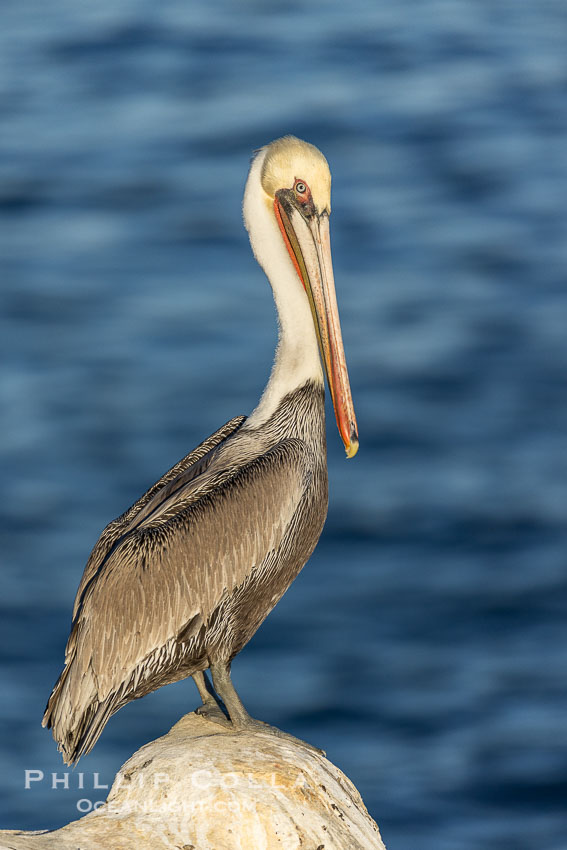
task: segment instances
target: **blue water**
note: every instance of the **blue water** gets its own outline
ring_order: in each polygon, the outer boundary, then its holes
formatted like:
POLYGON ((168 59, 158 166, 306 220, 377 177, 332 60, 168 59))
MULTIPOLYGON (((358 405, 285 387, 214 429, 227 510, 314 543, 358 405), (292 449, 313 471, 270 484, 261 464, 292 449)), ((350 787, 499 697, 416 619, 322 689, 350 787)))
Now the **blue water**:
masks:
POLYGON ((400 2, 189 2, 4 0, 0 10, 0 354, 2 366, 2 606, 0 743, 2 827, 51 828, 77 817, 77 801, 104 799, 105 791, 92 790, 95 771, 104 785, 135 748, 163 733, 198 700, 190 681, 171 686, 129 706, 111 720, 95 750, 69 780, 70 788, 50 789, 50 772, 64 770, 49 733, 39 726, 46 699, 61 667, 74 593, 87 557, 101 529, 183 454, 228 418, 252 410, 268 375, 276 336, 270 291, 252 257, 241 221, 241 196, 251 150, 284 133, 292 132, 322 147, 333 168, 333 248, 338 293, 361 440, 359 456, 347 464, 331 416, 329 420, 330 511, 324 535, 310 563, 234 665, 234 679, 251 712, 319 745, 356 783, 390 850, 564 850, 567 845, 567 441, 566 367, 567 355, 567 7, 562 0, 404 0, 400 2), (42 770, 47 778, 24 789, 24 770, 42 770))

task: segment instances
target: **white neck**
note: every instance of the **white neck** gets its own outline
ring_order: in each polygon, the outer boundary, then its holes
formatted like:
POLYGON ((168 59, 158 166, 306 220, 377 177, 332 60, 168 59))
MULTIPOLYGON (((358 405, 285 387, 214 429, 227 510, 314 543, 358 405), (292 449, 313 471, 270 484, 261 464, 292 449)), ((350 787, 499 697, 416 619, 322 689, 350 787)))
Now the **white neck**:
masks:
POLYGON ((251 424, 257 425, 269 418, 285 395, 311 380, 323 383, 323 378, 315 329, 307 296, 289 255, 273 211, 273 203, 263 189, 260 178, 265 151, 261 151, 253 160, 245 189, 243 207, 244 220, 255 257, 267 276, 272 288, 278 315, 279 339, 271 375, 258 405, 248 419, 251 424))

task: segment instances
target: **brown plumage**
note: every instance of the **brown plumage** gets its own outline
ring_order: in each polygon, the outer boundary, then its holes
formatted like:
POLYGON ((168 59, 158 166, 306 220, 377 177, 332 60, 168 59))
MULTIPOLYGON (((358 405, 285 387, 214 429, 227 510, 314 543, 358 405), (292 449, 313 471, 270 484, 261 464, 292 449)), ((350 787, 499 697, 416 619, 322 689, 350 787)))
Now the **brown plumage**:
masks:
POLYGON ((245 197, 245 217, 254 251, 270 278, 280 317, 280 342, 272 375, 259 405, 251 416, 232 419, 164 475, 132 507, 105 528, 88 561, 76 597, 63 670, 50 697, 42 724, 50 726, 67 763, 72 763, 92 749, 110 716, 126 703, 164 685, 193 674, 203 700, 202 711, 217 720, 223 707, 236 729, 258 724, 245 711, 230 681, 230 663, 255 632, 308 559, 321 533, 327 510, 327 481, 323 381, 317 349, 318 338, 333 394, 339 427, 350 457, 358 446, 334 296, 328 239, 317 237, 320 219, 329 215, 321 153, 297 140, 282 140, 262 150, 252 165, 245 197), (298 171, 306 182, 311 174, 318 195, 297 201, 286 183, 272 204, 258 205, 266 193, 265 182, 287 180, 295 187, 298 171), (202 674, 211 670, 214 689, 202 674))
POLYGON ((93 747, 109 717, 129 701, 208 667, 211 660, 231 661, 252 636, 308 559, 323 527, 328 502, 322 389, 308 384, 284 400, 267 428, 249 429, 243 426, 244 416, 233 419, 169 471, 123 515, 106 526, 88 562, 76 597, 73 623, 67 647, 64 670, 51 695, 43 723, 51 727, 66 761, 71 764, 93 747))

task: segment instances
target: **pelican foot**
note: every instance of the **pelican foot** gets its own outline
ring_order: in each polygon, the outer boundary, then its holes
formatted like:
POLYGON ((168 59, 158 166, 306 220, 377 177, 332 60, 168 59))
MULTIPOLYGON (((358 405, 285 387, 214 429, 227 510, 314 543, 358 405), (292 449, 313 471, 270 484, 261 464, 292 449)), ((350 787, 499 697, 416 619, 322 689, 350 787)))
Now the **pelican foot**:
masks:
POLYGON ((204 703, 195 710, 196 714, 226 727, 231 727, 232 725, 230 721, 219 705, 215 701, 211 700, 204 703))
POLYGON ((275 737, 288 740, 294 744, 302 746, 307 749, 316 754, 325 757, 326 755, 325 751, 318 748, 301 739, 298 738, 278 728, 258 719, 248 716, 242 723, 242 721, 236 726, 237 731, 248 732, 256 732, 273 735, 275 737))
MULTIPOLYGON (((253 717, 247 712, 236 691, 230 677, 230 662, 224 661, 218 661, 210 663, 210 668, 215 692, 222 701, 232 722, 232 726, 236 732, 261 733, 288 740, 307 749, 320 756, 326 756, 323 751, 279 729, 253 717)), ((208 702, 208 698, 203 701, 208 702)))

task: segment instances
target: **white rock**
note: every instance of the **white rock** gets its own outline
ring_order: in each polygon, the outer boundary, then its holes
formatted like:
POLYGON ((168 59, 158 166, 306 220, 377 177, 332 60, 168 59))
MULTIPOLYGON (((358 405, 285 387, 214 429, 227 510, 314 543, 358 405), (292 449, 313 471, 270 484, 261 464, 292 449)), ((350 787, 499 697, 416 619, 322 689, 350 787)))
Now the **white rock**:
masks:
POLYGON ((266 732, 235 732, 191 713, 182 718, 165 736, 144 746, 128 760, 118 773, 107 800, 100 809, 54 832, 0 831, 0 848, 50 850, 175 850, 385 850, 377 825, 368 813, 356 788, 339 769, 318 753, 294 739, 276 737, 266 732))

